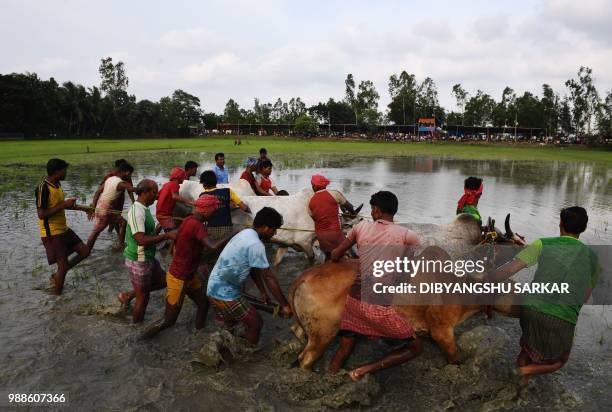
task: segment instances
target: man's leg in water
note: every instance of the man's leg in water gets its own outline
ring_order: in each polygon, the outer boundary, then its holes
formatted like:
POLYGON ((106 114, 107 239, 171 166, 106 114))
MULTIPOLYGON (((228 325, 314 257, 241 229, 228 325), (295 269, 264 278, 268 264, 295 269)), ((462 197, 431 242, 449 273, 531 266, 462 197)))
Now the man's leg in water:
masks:
POLYGON ((337 373, 338 370, 342 368, 343 364, 353 351, 355 343, 356 337, 354 334, 346 334, 340 337, 340 345, 330 364, 329 369, 330 374, 337 373))
POLYGON ((407 362, 422 353, 423 347, 421 340, 416 336, 405 346, 395 350, 390 353, 381 360, 356 368, 349 373, 350 378, 354 381, 360 380, 364 375, 371 373, 407 362))
POLYGON ((545 364, 530 363, 523 366, 519 366, 518 370, 522 378, 521 383, 526 385, 528 382, 530 377, 537 375, 548 374, 556 371, 563 367, 569 358, 569 353, 563 355, 556 361, 551 363, 545 364))
POLYGON ((259 315, 256 311, 252 309, 253 310, 252 314, 242 321, 246 326, 246 330, 245 337, 248 342, 253 346, 257 345, 259 339, 259 335, 263 325, 263 321, 259 315))
POLYGON ((144 316, 149 299, 150 295, 150 289, 146 288, 137 288, 135 291, 135 300, 136 300, 132 314, 133 323, 139 323, 144 320, 144 316))
POLYGON ((200 329, 204 328, 209 307, 209 302, 205 295, 204 288, 200 288, 195 290, 186 292, 191 300, 195 303, 197 307, 196 320, 196 329, 200 329))

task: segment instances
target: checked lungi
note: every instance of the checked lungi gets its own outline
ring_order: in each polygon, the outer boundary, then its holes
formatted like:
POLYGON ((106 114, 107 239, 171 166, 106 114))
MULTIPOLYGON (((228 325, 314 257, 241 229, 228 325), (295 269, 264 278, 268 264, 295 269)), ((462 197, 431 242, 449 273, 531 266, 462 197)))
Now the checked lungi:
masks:
POLYGON ((415 332, 411 325, 403 318, 391 307, 366 303, 354 298, 349 295, 347 298, 340 325, 340 330, 349 331, 374 338, 381 338, 398 339, 402 340, 414 337, 415 332))

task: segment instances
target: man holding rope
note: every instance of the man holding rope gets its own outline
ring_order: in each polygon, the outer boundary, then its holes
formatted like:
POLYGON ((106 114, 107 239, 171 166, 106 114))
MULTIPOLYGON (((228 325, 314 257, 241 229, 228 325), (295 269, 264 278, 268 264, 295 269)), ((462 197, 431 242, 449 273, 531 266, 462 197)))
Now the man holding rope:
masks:
POLYGON ((62 292, 65 278, 68 271, 79 263, 89 255, 90 250, 81 240, 67 225, 65 214, 65 210, 78 210, 87 211, 86 207, 76 205, 76 198, 65 198, 60 182, 66 178, 68 163, 61 159, 50 159, 47 164, 47 176, 37 187, 35 191, 37 212, 42 240, 46 253, 49 265, 57 263, 57 271, 49 278, 54 287, 53 293, 59 296, 62 292), (68 261, 68 258, 74 251, 77 255, 68 261))
POLYGON ((176 225, 173 216, 173 209, 177 202, 180 202, 190 206, 194 204, 194 202, 184 198, 179 195, 180 186, 187 177, 185 171, 179 167, 174 167, 171 171, 170 178, 168 182, 164 184, 159 192, 159 196, 156 208, 156 217, 162 228, 167 232, 176 229, 176 225))
POLYGON ((282 226, 282 217, 274 208, 264 207, 255 216, 252 228, 244 229, 229 242, 222 252, 211 273, 207 288, 207 294, 210 301, 217 311, 219 319, 223 321, 230 327, 239 322, 244 323, 246 327, 246 340, 254 346, 258 343, 259 335, 263 325, 263 321, 255 309, 240 292, 242 286, 250 274, 259 290, 265 303, 269 302, 266 285, 280 305, 280 312, 283 317, 292 317, 292 311, 284 295, 276 278, 270 268, 262 240, 268 240, 276 234, 277 229, 282 226))

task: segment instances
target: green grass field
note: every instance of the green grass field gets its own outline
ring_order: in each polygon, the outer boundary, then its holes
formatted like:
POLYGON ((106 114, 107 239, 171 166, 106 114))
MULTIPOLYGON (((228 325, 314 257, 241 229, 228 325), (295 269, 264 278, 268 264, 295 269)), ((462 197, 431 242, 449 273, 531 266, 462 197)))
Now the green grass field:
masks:
POLYGON ((578 148, 543 147, 530 145, 441 143, 397 143, 354 141, 303 140, 293 138, 242 136, 242 145, 236 147, 232 136, 224 137, 217 136, 179 139, 142 139, 120 140, 98 139, 76 140, 33 140, 0 142, 0 166, 17 165, 42 165, 51 157, 60 157, 73 162, 84 163, 95 162, 98 153, 124 153, 138 151, 178 150, 233 153, 238 154, 256 154, 260 147, 266 147, 270 153, 336 153, 369 156, 397 156, 422 155, 476 159, 547 160, 604 162, 612 162, 612 151, 600 149, 578 148))

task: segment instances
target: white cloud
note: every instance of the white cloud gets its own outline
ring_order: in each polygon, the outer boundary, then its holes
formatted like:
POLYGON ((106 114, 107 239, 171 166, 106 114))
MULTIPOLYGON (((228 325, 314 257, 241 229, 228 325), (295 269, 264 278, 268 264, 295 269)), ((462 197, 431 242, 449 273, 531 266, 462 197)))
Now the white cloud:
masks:
POLYGON ((212 82, 223 83, 240 74, 244 75, 246 71, 244 65, 238 56, 232 53, 220 53, 198 63, 189 65, 180 70, 180 79, 188 83, 199 84, 209 84, 212 82))
POLYGON ((221 49, 228 46, 228 42, 220 35, 204 27, 197 27, 197 28, 182 30, 171 30, 164 33, 155 43, 155 44, 165 48, 194 53, 209 52, 221 49))

